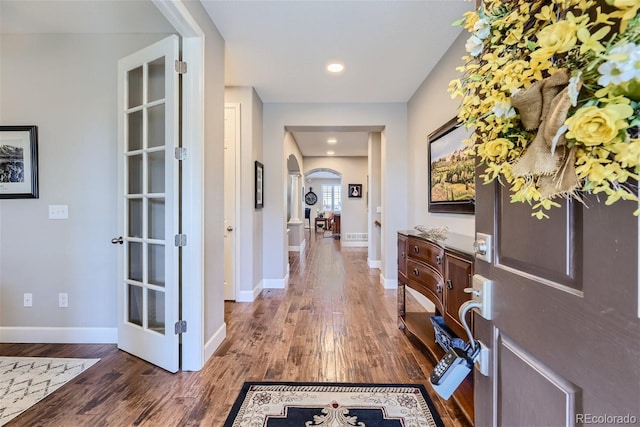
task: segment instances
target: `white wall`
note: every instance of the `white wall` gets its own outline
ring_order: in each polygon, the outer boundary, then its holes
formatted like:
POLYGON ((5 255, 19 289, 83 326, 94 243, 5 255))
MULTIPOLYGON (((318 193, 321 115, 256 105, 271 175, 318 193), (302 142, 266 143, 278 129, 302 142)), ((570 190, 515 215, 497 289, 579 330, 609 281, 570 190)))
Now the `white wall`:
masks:
POLYGON ((286 126, 384 126, 382 146, 382 178, 381 182, 382 196, 382 245, 383 249, 381 277, 386 286, 392 287, 397 284, 396 234, 398 230, 407 228, 407 105, 403 103, 392 103, 388 104, 264 104, 265 183, 266 187, 265 213, 265 251, 264 270, 265 279, 283 281, 286 277, 286 265, 287 251, 285 235, 286 219, 286 193, 284 189, 286 167, 283 143, 286 126))
POLYGON ((38 336, 37 341, 50 342, 78 341, 85 342, 115 342, 117 321, 117 250, 109 241, 120 234, 117 228, 117 60, 162 38, 165 34, 92 35, 30 34, 18 35, 2 34, 0 120, 1 124, 33 124, 38 126, 40 199, 0 201, 0 340, 18 333, 25 341, 44 331, 54 335, 38 336), (69 206, 69 220, 48 220, 49 204, 65 204, 69 206), (69 308, 58 308, 58 292, 68 292, 69 308), (25 292, 33 293, 33 308, 24 308, 22 299, 25 292))
POLYGON ((254 160, 262 161, 262 102, 253 88, 249 87, 226 87, 225 92, 225 102, 240 103, 241 128, 240 133, 241 138, 240 155, 240 182, 238 186, 238 197, 240 197, 240 223, 236 228, 240 254, 240 268, 237 273, 239 282, 237 298, 238 301, 253 301, 262 288, 262 263, 263 257, 262 243, 263 219, 262 210, 254 208, 254 160))
POLYGON ((368 146, 368 177, 369 187, 368 214, 369 222, 368 227, 369 231, 368 250, 368 263, 371 268, 379 267, 381 259, 381 228, 375 224, 375 221, 381 221, 381 213, 377 212, 377 208, 381 206, 381 190, 380 186, 381 182, 381 134, 378 132, 372 132, 369 137, 368 146))
MULTIPOLYGON (((341 176, 341 180, 314 180, 306 186, 312 186, 319 199, 318 203, 314 207, 316 212, 322 205, 322 183, 328 183, 334 184, 341 182, 342 208, 340 222, 341 245, 347 245, 346 233, 368 233, 366 194, 368 190, 366 186, 367 168, 367 157, 305 157, 305 175, 310 171, 318 169, 329 169, 338 172, 341 176), (363 194, 361 198, 348 198, 348 184, 362 184, 363 194)), ((312 219, 316 217, 312 209, 312 219)))
POLYGON ((210 355, 226 334, 226 328, 224 320, 224 211, 222 207, 224 202, 223 173, 224 161, 224 40, 215 27, 200 2, 187 1, 183 2, 204 33, 205 74, 204 79, 204 113, 205 117, 204 178, 203 194, 204 200, 204 288, 203 292, 204 324, 204 342, 206 355, 210 355))
POLYGON ((475 232, 475 220, 473 215, 447 214, 433 214, 428 212, 428 188, 427 135, 457 115, 460 100, 452 100, 447 90, 450 81, 460 76, 455 68, 463 64, 461 58, 465 53, 465 44, 468 34, 464 31, 458 38, 411 98, 408 104, 408 130, 409 144, 408 167, 409 202, 408 209, 408 225, 410 229, 416 225, 439 226, 447 226, 450 231, 473 236, 475 232))

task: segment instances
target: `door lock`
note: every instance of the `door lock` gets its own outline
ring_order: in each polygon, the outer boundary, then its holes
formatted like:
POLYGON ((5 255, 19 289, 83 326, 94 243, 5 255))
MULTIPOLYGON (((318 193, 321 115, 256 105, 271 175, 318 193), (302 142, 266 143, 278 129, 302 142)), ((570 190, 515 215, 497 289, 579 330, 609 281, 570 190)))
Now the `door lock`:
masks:
POLYGON ((473 244, 475 255, 476 258, 491 263, 492 261, 492 236, 487 234, 480 233, 476 233, 476 238, 473 244))

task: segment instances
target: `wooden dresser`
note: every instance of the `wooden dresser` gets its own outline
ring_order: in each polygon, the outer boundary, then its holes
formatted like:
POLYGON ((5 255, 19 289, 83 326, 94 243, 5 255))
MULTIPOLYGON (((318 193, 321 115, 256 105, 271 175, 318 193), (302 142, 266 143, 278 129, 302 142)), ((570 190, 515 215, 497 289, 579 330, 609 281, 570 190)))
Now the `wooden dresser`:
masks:
MULTIPOLYGON (((446 324, 456 336, 468 342, 468 338, 458 318, 458 310, 461 304, 470 299, 470 294, 464 293, 464 288, 470 287, 474 268, 473 237, 452 233, 448 233, 443 241, 425 238, 416 231, 399 231, 398 236, 398 309, 399 327, 428 353, 436 363, 444 354, 444 350, 436 342, 431 316, 441 316, 446 324), (432 312, 416 303, 408 291, 407 286, 430 300, 436 308, 432 312)), ((470 374, 452 396, 471 425, 474 419, 473 388, 473 374, 470 374)), ((471 313, 468 322, 472 325, 471 313)))

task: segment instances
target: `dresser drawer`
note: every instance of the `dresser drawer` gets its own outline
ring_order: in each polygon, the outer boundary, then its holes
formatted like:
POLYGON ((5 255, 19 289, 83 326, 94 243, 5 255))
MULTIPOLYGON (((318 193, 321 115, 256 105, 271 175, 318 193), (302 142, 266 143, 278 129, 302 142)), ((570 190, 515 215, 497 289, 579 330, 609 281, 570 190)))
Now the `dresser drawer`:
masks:
POLYGON ((427 295, 437 306, 442 307, 442 300, 443 278, 438 272, 423 264, 409 259, 407 262, 407 278, 409 286, 414 287, 418 290, 426 290, 431 295, 427 295))
POLYGON ((431 266, 442 274, 443 274, 443 266, 444 248, 429 242, 411 238, 409 238, 407 245, 407 255, 409 259, 413 258, 424 262, 431 266))

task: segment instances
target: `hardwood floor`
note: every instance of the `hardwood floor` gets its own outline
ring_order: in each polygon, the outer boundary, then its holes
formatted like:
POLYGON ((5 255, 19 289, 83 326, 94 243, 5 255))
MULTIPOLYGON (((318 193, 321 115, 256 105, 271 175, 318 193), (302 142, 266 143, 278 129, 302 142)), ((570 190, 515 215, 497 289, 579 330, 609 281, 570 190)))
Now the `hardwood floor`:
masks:
POLYGON ((117 349, 114 345, 0 344, 0 356, 99 357, 101 361, 47 398, 12 421, 8 426, 221 426, 244 381, 308 381, 331 382, 424 383, 446 427, 468 427, 467 423, 452 401, 442 401, 427 383, 433 364, 397 327, 396 290, 383 290, 379 280, 379 271, 368 269, 366 248, 340 248, 339 240, 324 237, 319 233, 309 237, 304 255, 290 254, 291 276, 289 286, 284 290, 267 289, 254 303, 225 303, 226 340, 201 371, 171 374, 117 349))

